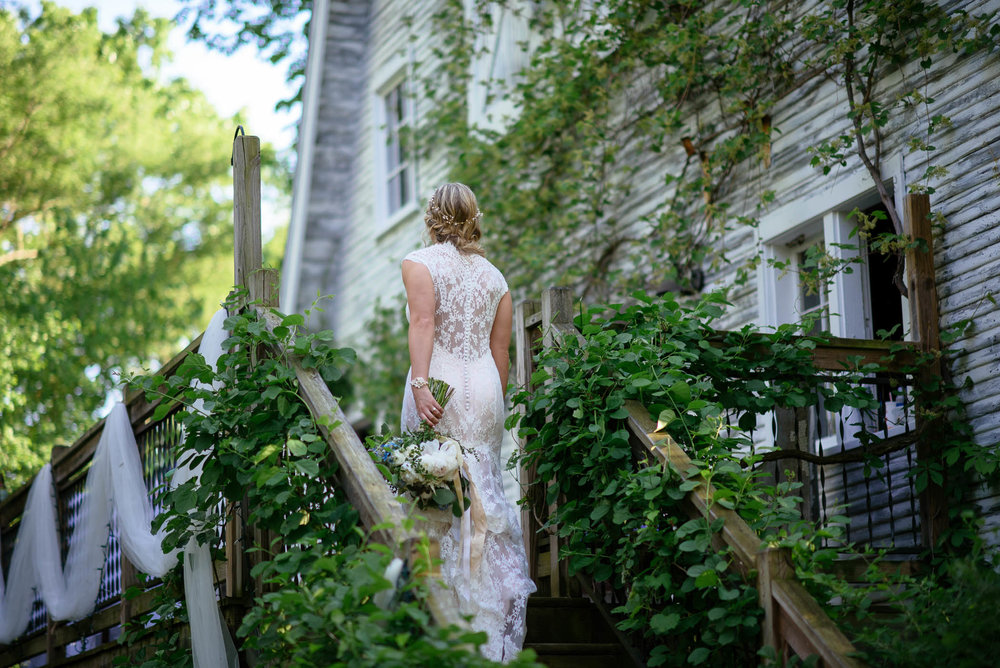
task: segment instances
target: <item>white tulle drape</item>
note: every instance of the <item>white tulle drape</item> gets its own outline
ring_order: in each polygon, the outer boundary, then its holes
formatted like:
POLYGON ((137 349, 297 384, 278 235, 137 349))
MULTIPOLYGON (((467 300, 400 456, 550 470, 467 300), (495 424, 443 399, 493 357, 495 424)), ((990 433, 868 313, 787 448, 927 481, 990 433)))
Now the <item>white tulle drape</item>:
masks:
MULTIPOLYGON (((95 607, 107 554, 109 530, 113 528, 124 555, 141 571, 160 578, 178 563, 177 550, 165 555, 162 549, 162 533, 153 534, 150 529, 153 511, 142 475, 142 465, 126 407, 119 402, 108 415, 87 476, 77 523, 70 538, 67 560, 62 566, 51 465, 46 464, 36 477, 27 496, 6 582, 0 569, 0 644, 8 644, 23 633, 29 622, 36 589, 54 620, 77 620, 88 616, 95 607), (112 524, 112 508, 118 521, 112 524)), ((212 576, 212 563, 208 544, 199 546, 193 538, 184 549, 184 585, 192 636, 193 655, 195 668, 238 667, 236 649, 219 612, 212 576)), ((199 351, 213 367, 222 351, 221 345, 227 336, 224 329, 225 311, 218 311, 204 334, 199 351)), ((172 477, 173 487, 200 475, 200 471, 181 464, 172 477)), ((189 458, 182 454, 181 463, 189 458)))

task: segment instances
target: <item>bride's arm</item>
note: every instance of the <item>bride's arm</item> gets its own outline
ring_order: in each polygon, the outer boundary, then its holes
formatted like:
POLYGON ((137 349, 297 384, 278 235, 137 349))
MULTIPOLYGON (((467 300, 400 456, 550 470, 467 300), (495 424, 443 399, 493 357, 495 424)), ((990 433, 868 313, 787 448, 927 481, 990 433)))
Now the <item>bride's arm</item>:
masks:
MULTIPOLYGON (((411 366, 411 378, 428 378, 430 361, 433 350, 435 301, 433 283, 427 266, 405 259, 402 264, 402 274, 408 302, 410 317, 408 338, 411 366)), ((413 390, 414 400, 417 412, 420 418, 435 426, 442 415, 441 407, 431 394, 427 386, 413 390)))
POLYGON ((511 296, 508 291, 501 299, 498 306, 490 337, 490 349, 500 377, 502 388, 506 391, 509 372, 509 346, 511 337, 513 309, 511 296))

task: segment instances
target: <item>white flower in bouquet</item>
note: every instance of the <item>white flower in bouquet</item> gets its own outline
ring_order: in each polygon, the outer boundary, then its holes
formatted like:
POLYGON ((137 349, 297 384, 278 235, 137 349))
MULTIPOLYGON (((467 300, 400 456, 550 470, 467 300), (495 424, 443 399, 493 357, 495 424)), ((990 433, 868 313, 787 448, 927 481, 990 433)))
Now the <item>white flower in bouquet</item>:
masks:
POLYGON ((423 476, 420 475, 415 468, 412 462, 406 461, 401 464, 399 472, 400 477, 406 484, 415 485, 423 482, 423 476))
POLYGON ((422 467, 432 476, 440 480, 451 479, 460 468, 463 462, 460 444, 455 440, 447 437, 444 441, 426 441, 419 446, 423 452, 419 460, 422 467))

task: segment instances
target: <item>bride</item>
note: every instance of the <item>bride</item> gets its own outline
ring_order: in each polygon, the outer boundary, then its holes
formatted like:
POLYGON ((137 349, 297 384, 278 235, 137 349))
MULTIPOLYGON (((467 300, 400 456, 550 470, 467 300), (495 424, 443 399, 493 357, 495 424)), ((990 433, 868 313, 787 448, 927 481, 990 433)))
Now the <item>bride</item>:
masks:
POLYGON ((486 658, 510 662, 520 650, 524 641, 526 600, 536 587, 528 576, 528 567, 516 510, 505 498, 501 478, 500 450, 504 420, 504 395, 509 369, 508 349, 512 324, 512 300, 503 274, 486 259, 479 243, 481 214, 474 194, 466 185, 451 183, 440 186, 430 199, 424 217, 432 245, 407 255, 402 262, 402 274, 408 301, 410 368, 404 395, 401 420, 403 429, 415 429, 422 419, 464 445, 471 480, 477 487, 486 514, 486 527, 476 527, 476 533, 486 532, 480 560, 470 556, 470 545, 463 545, 460 519, 455 519, 441 530, 442 577, 461 612, 472 615, 474 629, 487 632, 488 641, 481 651, 486 658), (433 398, 426 382, 431 377, 446 381, 456 391, 444 410, 433 398))

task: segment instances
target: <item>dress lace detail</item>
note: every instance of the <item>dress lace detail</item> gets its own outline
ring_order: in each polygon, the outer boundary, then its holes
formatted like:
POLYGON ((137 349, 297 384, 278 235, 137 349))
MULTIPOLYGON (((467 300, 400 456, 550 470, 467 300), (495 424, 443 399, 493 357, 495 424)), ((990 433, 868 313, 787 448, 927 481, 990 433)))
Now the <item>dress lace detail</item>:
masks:
MULTIPOLYGON (((481 563, 468 579, 463 572, 460 520, 431 526, 428 530, 441 541, 442 575, 463 614, 473 614, 473 627, 487 632, 488 642, 483 648, 484 657, 509 662, 520 650, 524 641, 527 596, 536 589, 531 581, 516 510, 504 495, 501 477, 500 447, 503 435, 504 409, 503 388, 489 347, 490 335, 499 302, 509 289, 501 273, 489 261, 478 255, 460 253, 451 243, 440 243, 408 254, 405 259, 425 265, 431 274, 436 302, 434 341, 429 376, 447 381, 456 391, 437 428, 459 440, 467 450, 470 476, 479 491, 487 519, 487 533, 481 563)), ((419 423, 407 374, 401 419, 403 429, 414 429, 419 423)))

